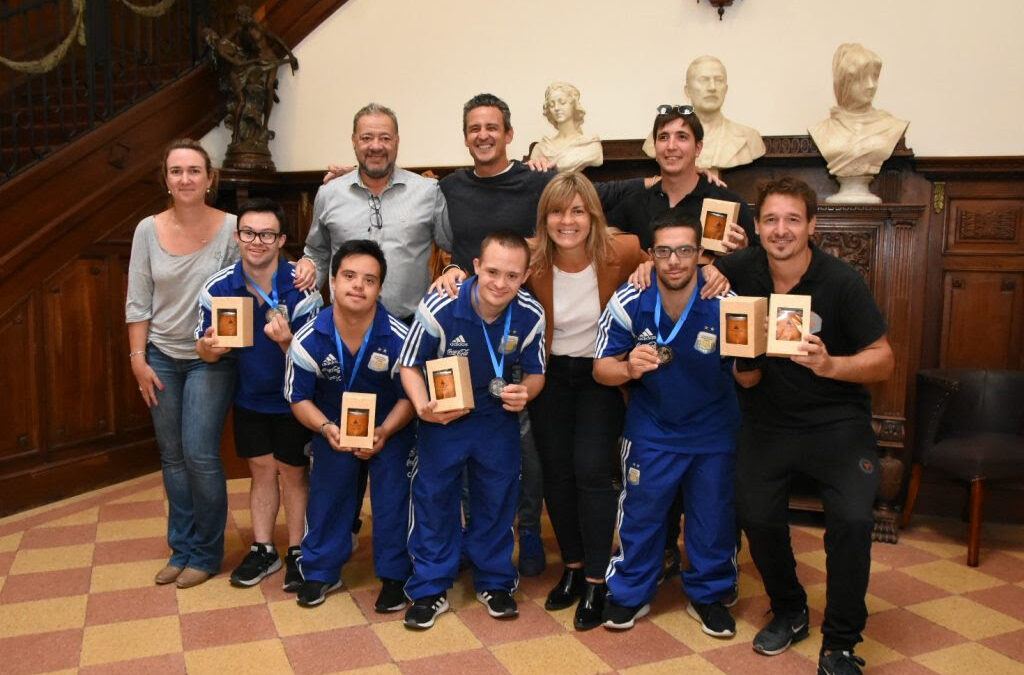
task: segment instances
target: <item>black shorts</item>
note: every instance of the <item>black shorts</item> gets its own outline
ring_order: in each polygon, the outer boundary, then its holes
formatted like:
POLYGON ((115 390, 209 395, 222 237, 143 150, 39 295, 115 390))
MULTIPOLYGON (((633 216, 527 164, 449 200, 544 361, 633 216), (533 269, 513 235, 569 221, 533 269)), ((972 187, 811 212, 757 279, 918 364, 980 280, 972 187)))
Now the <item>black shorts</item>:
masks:
POLYGON ((239 457, 250 458, 272 454, 277 461, 293 466, 306 466, 309 461, 304 449, 312 437, 312 432, 299 423, 291 413, 277 414, 261 413, 242 408, 236 405, 234 409, 234 432, 236 451, 239 457))

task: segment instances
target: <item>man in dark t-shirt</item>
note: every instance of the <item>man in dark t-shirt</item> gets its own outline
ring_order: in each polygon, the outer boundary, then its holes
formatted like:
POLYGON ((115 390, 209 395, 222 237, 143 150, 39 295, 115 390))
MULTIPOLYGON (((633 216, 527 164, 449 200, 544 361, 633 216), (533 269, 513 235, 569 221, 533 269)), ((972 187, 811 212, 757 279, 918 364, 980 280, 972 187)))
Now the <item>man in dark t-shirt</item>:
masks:
POLYGON ((717 260, 716 265, 739 295, 764 297, 773 293, 811 295, 810 326, 800 345, 801 354, 787 358, 736 359, 735 372, 743 415, 738 444, 736 479, 737 513, 749 540, 751 556, 762 577, 775 617, 753 640, 753 649, 768 656, 778 654, 808 635, 807 596, 797 577, 787 520, 788 486, 794 473, 810 476, 819 486, 824 507, 827 589, 818 672, 859 673, 864 661, 852 653, 868 618, 865 601, 871 562, 872 506, 879 481, 876 439, 871 424, 871 400, 865 385, 889 378, 895 361, 886 337, 887 325, 863 278, 850 266, 810 243, 815 226, 816 195, 804 181, 784 177, 763 187, 756 202, 757 226, 762 245, 717 260))
POLYGON ((742 197, 734 192, 710 182, 705 174, 697 172, 696 160, 702 150, 703 130, 699 119, 690 106, 660 106, 654 125, 655 158, 660 167, 662 180, 641 192, 630 195, 608 211, 607 217, 610 224, 637 235, 645 249, 652 245, 651 223, 657 217, 670 209, 676 209, 682 215, 694 220, 700 217, 704 198, 711 198, 741 203, 739 223, 729 223, 724 243, 731 251, 758 243, 752 211, 742 197))

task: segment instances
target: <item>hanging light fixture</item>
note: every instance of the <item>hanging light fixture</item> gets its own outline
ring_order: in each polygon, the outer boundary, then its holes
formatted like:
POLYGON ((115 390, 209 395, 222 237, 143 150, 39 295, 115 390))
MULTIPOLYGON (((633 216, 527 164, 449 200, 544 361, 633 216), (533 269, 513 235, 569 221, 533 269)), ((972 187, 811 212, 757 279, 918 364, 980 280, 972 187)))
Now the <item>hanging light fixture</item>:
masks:
MULTIPOLYGON (((710 5, 717 9, 719 15, 719 19, 722 20, 724 14, 725 8, 730 6, 733 4, 733 0, 708 0, 710 5)), ((699 5, 700 0, 697 0, 699 5)))

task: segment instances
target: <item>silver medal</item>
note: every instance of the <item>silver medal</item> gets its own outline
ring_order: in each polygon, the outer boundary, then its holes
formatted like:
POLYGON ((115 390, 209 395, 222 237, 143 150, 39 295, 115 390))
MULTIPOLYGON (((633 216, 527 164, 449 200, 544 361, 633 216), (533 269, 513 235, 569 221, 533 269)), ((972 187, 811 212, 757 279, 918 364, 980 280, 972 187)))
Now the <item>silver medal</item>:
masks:
POLYGON ((507 383, 502 377, 496 377, 489 382, 488 389, 490 395, 499 400, 502 392, 507 385, 507 383))
POLYGON ((674 356, 672 349, 666 345, 659 345, 656 350, 657 356, 660 364, 664 365, 669 363, 673 360, 674 356))

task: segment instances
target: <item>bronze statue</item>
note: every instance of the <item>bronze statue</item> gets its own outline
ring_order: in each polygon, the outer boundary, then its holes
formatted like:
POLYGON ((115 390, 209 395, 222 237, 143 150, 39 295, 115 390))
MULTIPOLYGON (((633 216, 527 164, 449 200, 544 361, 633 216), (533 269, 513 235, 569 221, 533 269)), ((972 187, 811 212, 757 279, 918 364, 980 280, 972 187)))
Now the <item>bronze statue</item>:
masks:
POLYGON ((273 104, 280 101, 276 95, 278 67, 288 63, 293 73, 298 69, 298 61, 281 39, 256 21, 248 5, 239 5, 236 12, 238 28, 228 36, 222 37, 210 28, 204 33, 215 67, 221 72, 221 90, 229 97, 225 119, 226 126, 232 131, 232 139, 225 156, 224 168, 275 170, 268 144, 275 134, 269 127, 269 117, 273 104), (228 68, 221 68, 221 62, 228 64, 228 68))

